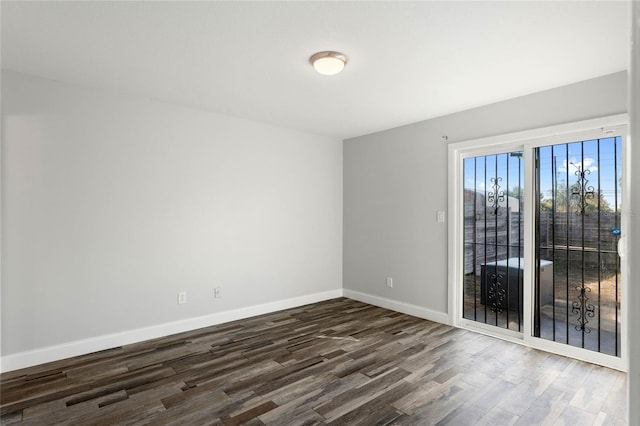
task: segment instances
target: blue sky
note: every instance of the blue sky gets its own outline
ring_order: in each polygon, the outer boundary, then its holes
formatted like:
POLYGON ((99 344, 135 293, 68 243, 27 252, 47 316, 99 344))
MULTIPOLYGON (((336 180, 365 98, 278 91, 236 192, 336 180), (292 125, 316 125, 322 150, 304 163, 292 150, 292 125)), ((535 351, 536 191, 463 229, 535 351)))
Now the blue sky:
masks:
POLYGON ((567 180, 570 187, 577 183, 580 177, 575 173, 585 169, 585 177, 588 181, 586 186, 593 186, 594 190, 599 190, 612 208, 619 208, 622 202, 620 183, 622 168, 621 137, 612 137, 598 140, 593 140, 553 146, 540 147, 540 173, 541 191, 545 198, 549 198, 553 186, 554 174, 557 185, 566 188, 567 180))
MULTIPOLYGON (((622 202, 621 191, 619 186, 622 168, 622 142, 620 136, 551 146, 540 147, 540 180, 541 192, 545 198, 550 198, 554 182, 554 174, 556 185, 561 186, 568 184, 572 187, 578 180, 577 171, 586 170, 585 177, 588 181, 587 185, 593 186, 596 191, 599 189, 612 208, 620 206, 622 202)), ((464 160, 464 188, 481 192, 493 192, 491 179, 497 176, 502 178, 498 183, 502 192, 524 184, 524 162, 514 152, 483 157, 468 158, 464 160)))

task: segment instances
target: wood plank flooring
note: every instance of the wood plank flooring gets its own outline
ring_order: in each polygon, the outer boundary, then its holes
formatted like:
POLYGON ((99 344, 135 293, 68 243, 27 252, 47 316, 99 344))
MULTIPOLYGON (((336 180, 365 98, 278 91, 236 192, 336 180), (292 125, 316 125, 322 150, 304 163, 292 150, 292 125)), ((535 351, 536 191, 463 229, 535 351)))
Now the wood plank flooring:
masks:
POLYGON ((2 374, 0 381, 0 412, 2 424, 22 423, 30 425, 77 424, 278 425, 346 424, 351 425, 472 425, 542 425, 625 425, 626 397, 626 374, 536 350, 343 298, 310 305, 2 374))

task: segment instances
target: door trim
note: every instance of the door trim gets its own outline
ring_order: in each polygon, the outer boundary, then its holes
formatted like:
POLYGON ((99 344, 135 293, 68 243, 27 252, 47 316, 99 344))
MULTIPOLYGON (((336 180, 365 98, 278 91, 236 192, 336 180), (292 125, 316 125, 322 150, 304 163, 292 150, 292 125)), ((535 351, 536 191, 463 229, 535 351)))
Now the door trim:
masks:
POLYGON ((571 142, 580 139, 599 137, 613 130, 623 137, 622 151, 623 161, 622 177, 623 209, 621 216, 621 225, 623 232, 621 239, 626 246, 629 221, 627 206, 631 205, 628 175, 629 166, 628 143, 628 113, 610 116, 536 129, 448 144, 449 177, 448 182, 448 281, 448 320, 451 325, 490 335, 538 349, 601 365, 623 371, 628 371, 628 345, 626 332, 628 313, 626 292, 628 277, 628 267, 626 257, 621 259, 622 290, 621 313, 621 355, 617 357, 542 339, 533 337, 533 282, 535 269, 533 264, 534 246, 533 242, 535 221, 533 210, 535 201, 533 191, 525 191, 524 210, 529 213, 525 219, 524 236, 526 243, 524 248, 525 264, 523 305, 523 333, 499 329, 492 330, 472 321, 464 320, 461 315, 462 292, 459 285, 462 281, 463 249, 463 219, 462 192, 463 174, 462 159, 467 157, 492 154, 497 152, 523 150, 525 170, 524 188, 533 188, 535 159, 533 153, 534 147, 571 142))

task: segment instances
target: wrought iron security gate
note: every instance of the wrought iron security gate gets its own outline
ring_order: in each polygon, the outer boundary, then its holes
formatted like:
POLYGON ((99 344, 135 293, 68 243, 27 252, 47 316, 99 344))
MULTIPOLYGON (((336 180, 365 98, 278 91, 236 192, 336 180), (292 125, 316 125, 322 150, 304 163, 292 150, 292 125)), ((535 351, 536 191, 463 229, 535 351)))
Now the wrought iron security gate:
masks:
POLYGON ((535 150, 537 191, 535 237, 536 266, 534 320, 534 336, 615 356, 621 355, 621 334, 620 327, 621 285, 620 260, 616 249, 621 228, 622 137, 611 137, 572 143, 540 147, 535 150))
POLYGON ((523 192, 524 170, 521 152, 508 152, 499 154, 466 158, 463 163, 464 185, 464 254, 463 303, 462 314, 463 318, 521 332, 523 320, 524 235, 523 208, 523 192))

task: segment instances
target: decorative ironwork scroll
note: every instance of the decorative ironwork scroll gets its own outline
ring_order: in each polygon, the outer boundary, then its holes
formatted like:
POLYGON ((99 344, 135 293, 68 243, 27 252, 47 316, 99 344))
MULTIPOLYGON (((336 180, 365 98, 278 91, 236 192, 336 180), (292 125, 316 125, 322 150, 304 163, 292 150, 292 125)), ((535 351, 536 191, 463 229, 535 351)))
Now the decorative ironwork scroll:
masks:
POLYGON ((488 301, 492 312, 503 313, 503 306, 505 306, 505 297, 506 293, 502 286, 502 279, 504 278, 502 274, 491 274, 490 279, 491 281, 488 290, 488 301))
POLYGON ((585 169, 581 166, 571 163, 576 169, 575 175, 578 176, 578 180, 571 188, 571 196, 577 199, 577 209, 576 213, 584 216, 588 199, 595 199, 595 188, 587 183, 590 181, 585 177, 591 173, 590 169, 585 169))
POLYGON ((501 191, 500 181, 502 181, 502 177, 498 177, 494 178, 491 178, 493 192, 487 192, 487 202, 489 207, 493 209, 494 215, 500 215, 498 214, 500 203, 504 203, 505 199, 504 191, 501 191))
POLYGON ((574 288, 581 293, 579 295, 579 300, 572 303, 572 312, 577 315, 577 319, 579 324, 575 326, 576 331, 581 331, 588 334, 592 331, 587 325, 590 321, 586 318, 594 318, 595 314, 595 308, 593 304, 588 303, 589 300, 586 293, 591 292, 591 287, 586 287, 583 285, 574 288))

